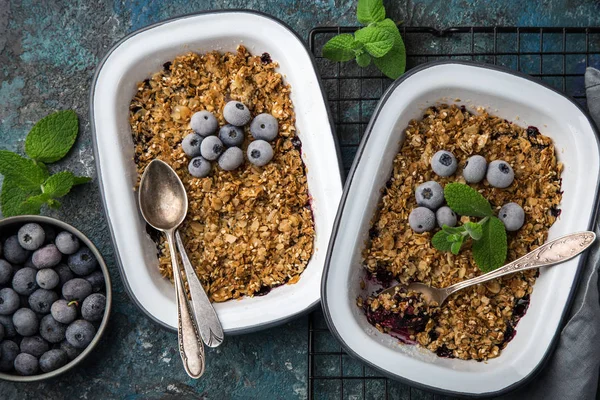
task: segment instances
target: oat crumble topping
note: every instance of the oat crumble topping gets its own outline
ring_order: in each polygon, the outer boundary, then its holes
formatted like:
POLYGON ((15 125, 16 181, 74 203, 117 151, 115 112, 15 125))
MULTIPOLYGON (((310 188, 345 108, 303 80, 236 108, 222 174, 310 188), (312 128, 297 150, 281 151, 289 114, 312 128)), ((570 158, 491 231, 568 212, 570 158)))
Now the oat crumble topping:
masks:
MULTIPOLYGON (((305 168, 300 153, 300 142, 295 131, 295 116, 290 96, 290 88, 276 70, 277 65, 266 53, 261 56, 252 56, 242 45, 236 52, 222 54, 215 51, 203 55, 189 53, 164 64, 163 69, 141 83, 130 105, 130 121, 135 149, 134 160, 140 177, 149 162, 157 158, 170 164, 182 180, 189 198, 189 211, 180 231, 189 256, 204 287, 212 301, 219 302, 241 297, 266 294, 273 287, 298 281, 312 254, 315 233, 305 168), (225 123, 222 114, 223 105, 229 100, 238 100, 248 106, 254 116, 266 111, 279 119, 279 133, 273 144, 275 158, 267 165, 259 169, 246 161, 238 170, 227 172, 213 165, 212 173, 207 178, 195 178, 188 173, 189 158, 183 153, 180 144, 183 138, 192 131, 189 127, 190 116, 197 111, 206 110, 213 112, 222 127, 225 123)), ((172 272, 167 243, 162 236, 157 236, 160 273, 172 281, 172 272)), ((244 154, 251 137, 246 125, 246 139, 242 148, 244 154)))
MULTIPOLYGON (((482 274, 472 259, 469 242, 457 256, 435 250, 430 241, 435 232, 419 234, 413 232, 408 225, 408 215, 416 205, 414 189, 423 182, 434 180, 443 185, 452 182, 466 183, 460 173, 468 157, 475 154, 483 155, 488 161, 502 159, 511 164, 515 172, 515 182, 506 189, 492 188, 486 181, 470 185, 478 190, 490 201, 495 213, 507 202, 516 202, 522 206, 526 214, 524 226, 516 232, 508 232, 508 263, 544 243, 549 229, 560 213, 559 206, 562 197, 560 176, 563 166, 556 158, 552 140, 533 127, 523 128, 487 113, 484 108, 477 108, 477 115, 453 104, 428 108, 422 120, 412 120, 406 130, 406 138, 399 153, 394 160, 393 172, 383 192, 378 213, 373 220, 368 243, 363 255, 368 273, 389 286, 391 278, 405 284, 415 281, 423 282, 436 287, 445 287, 482 274), (435 175, 429 164, 430 157, 438 150, 450 150, 457 158, 460 167, 453 176, 445 178, 435 175)), ((485 360, 497 357, 514 334, 516 324, 524 312, 537 275, 536 269, 510 275, 457 292, 440 307, 428 307, 406 294, 370 296, 365 299, 359 298, 358 305, 364 308, 371 323, 384 332, 402 331, 411 340, 441 356, 465 359, 485 360), (391 312, 405 319, 424 318, 419 324, 398 329, 377 322, 387 318, 391 312), (407 301, 411 301, 411 307, 407 309, 407 301)), ((468 221, 468 217, 461 217, 462 222, 468 221)))

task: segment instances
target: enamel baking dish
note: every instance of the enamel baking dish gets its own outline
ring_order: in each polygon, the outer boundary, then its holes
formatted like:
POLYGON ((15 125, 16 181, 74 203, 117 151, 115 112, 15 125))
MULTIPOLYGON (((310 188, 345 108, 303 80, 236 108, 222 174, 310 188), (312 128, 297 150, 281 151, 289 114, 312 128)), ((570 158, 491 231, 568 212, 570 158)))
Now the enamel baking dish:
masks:
POLYGON ((302 144, 302 157, 307 167, 308 187, 311 194, 316 233, 314 254, 297 284, 282 286, 261 297, 247 298, 215 304, 216 310, 226 333, 248 332, 281 323, 308 310, 319 302, 321 277, 329 238, 342 190, 340 166, 337 147, 332 131, 333 127, 323 95, 312 57, 298 36, 281 22, 263 14, 241 11, 220 11, 185 16, 163 22, 133 33, 114 46, 98 67, 91 91, 91 116, 96 164, 99 184, 119 266, 125 286, 132 298, 145 313, 160 324, 175 329, 177 317, 174 286, 159 275, 155 244, 146 233, 145 224, 138 210, 137 197, 133 189, 137 177, 133 157, 134 151, 128 119, 129 104, 136 90, 136 84, 162 68, 162 64, 186 52, 233 51, 242 43, 252 54, 267 52, 280 64, 279 70, 292 88, 292 99, 297 118, 296 125, 302 144))
POLYGON ((362 293, 359 282, 364 278, 361 253, 367 240, 371 221, 381 196, 380 191, 392 172, 392 162, 402 143, 405 129, 411 119, 420 119, 427 108, 439 102, 452 102, 458 98, 470 111, 481 105, 490 112, 525 127, 531 125, 539 127, 542 133, 553 139, 559 160, 564 162, 562 214, 550 230, 549 239, 591 228, 595 217, 600 166, 598 140, 593 124, 586 114, 575 102, 540 82, 524 75, 496 67, 463 62, 437 62, 414 68, 393 84, 382 97, 367 128, 344 189, 328 252, 322 288, 323 307, 329 327, 348 352, 390 377, 401 380, 411 385, 452 395, 469 396, 497 395, 515 388, 539 371, 552 349, 578 280, 578 272, 585 256, 578 257, 556 268, 542 269, 533 291, 528 311, 516 326, 517 334, 497 358, 482 362, 443 358, 418 347, 399 343, 397 339, 382 333, 368 323, 362 310, 356 306, 356 298, 362 293))

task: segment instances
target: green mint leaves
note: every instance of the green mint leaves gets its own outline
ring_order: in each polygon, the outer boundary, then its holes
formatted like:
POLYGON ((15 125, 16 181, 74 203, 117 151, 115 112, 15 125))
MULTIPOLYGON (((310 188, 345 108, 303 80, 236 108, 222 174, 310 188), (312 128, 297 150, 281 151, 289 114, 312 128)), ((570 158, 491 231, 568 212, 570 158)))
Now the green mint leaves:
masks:
POLYGON ((78 131, 78 119, 76 113, 69 110, 54 113, 42 119, 32 128, 25 141, 25 150, 30 159, 6 150, 0 150, 0 174, 4 176, 0 197, 0 204, 2 213, 5 217, 23 214, 39 214, 42 206, 46 204, 53 208, 57 208, 61 205, 56 199, 68 194, 73 186, 91 181, 89 177, 78 177, 67 170, 50 175, 44 162, 56 162, 66 155, 74 144, 78 131))
POLYGON ((449 206, 456 214, 473 217, 484 217, 493 215, 491 207, 488 201, 478 192, 469 186, 461 183, 450 183, 445 186, 444 191, 444 196, 449 206))
POLYGON ((489 272, 502 266, 506 260, 507 250, 507 237, 505 227, 501 220, 493 216, 482 225, 482 236, 480 240, 474 241, 472 248, 473 258, 480 269, 484 272, 489 272))
POLYGON ((76 113, 71 110, 64 110, 53 113, 47 116, 34 125, 27 137, 25 143, 25 152, 31 158, 38 161, 48 163, 56 162, 64 157, 72 147, 78 134, 78 119, 76 113))
POLYGON ((371 24, 369 23, 379 22, 385 19, 385 9, 382 0, 359 0, 357 7, 357 19, 361 24, 366 25, 371 24))
POLYGON ((405 47, 397 26, 395 22, 385 16, 385 10, 382 0, 359 0, 357 8, 357 18, 360 23, 367 26, 356 31, 354 35, 346 33, 335 36, 325 44, 322 51, 324 57, 336 62, 345 62, 354 59, 360 67, 367 67, 372 61, 385 75, 392 79, 397 79, 406 69, 406 56, 405 47))
POLYGON ((458 215, 484 218, 477 222, 470 221, 458 227, 449 227, 445 225, 432 237, 432 245, 437 249, 444 252, 450 251, 455 255, 459 253, 462 246, 466 239, 470 238, 473 242, 472 247, 473 257, 478 267, 484 272, 488 272, 498 268, 504 264, 507 254, 507 237, 504 225, 498 218, 493 215, 491 205, 479 192, 467 185, 459 183, 450 183, 444 187, 444 195, 448 206, 458 215))

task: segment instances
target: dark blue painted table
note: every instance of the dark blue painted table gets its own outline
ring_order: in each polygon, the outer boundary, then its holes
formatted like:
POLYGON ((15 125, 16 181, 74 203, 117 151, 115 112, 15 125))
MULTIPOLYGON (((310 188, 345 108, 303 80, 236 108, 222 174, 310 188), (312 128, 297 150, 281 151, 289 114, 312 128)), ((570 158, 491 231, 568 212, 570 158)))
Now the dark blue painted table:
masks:
MULTIPOLYGON (((77 111, 81 120, 81 135, 72 152, 62 161, 51 168, 58 170, 67 167, 81 174, 95 175, 88 115, 88 99, 89 85, 97 62, 119 38, 134 30, 169 17, 201 10, 227 8, 250 8, 266 12, 284 20, 306 39, 312 27, 320 25, 350 25, 354 24, 355 0, 260 1, 256 0, 170 1, 147 0, 107 1, 0 1, 0 148, 22 151, 25 134, 39 118, 57 109, 71 108, 77 111)), ((109 328, 100 346, 79 370, 52 381, 34 384, 19 384, 0 382, 0 399, 121 398, 259 398, 306 399, 308 384, 308 316, 302 317, 286 325, 250 335, 229 337, 223 347, 208 351, 207 373, 201 380, 193 381, 183 373, 175 347, 176 335, 160 328, 145 317, 133 304, 125 293, 117 271, 98 192, 95 184, 77 189, 65 199, 61 210, 44 212, 71 223, 90 236, 105 256, 114 279, 114 310, 109 328)), ((516 2, 509 0, 404 0, 387 2, 389 15, 409 26, 513 25, 524 26, 593 26, 600 24, 600 7, 596 0, 547 0, 543 2, 516 2)), ((433 399, 433 395, 390 382, 394 397, 433 399)), ((381 388, 368 388, 365 398, 378 398, 381 388)), ((328 399, 329 389, 323 385, 319 394, 328 399)), ((353 154, 347 151, 345 162, 348 167, 353 154)), ((348 368, 361 367, 348 359, 348 368)), ((333 346, 337 344, 323 342, 322 346, 333 346)))

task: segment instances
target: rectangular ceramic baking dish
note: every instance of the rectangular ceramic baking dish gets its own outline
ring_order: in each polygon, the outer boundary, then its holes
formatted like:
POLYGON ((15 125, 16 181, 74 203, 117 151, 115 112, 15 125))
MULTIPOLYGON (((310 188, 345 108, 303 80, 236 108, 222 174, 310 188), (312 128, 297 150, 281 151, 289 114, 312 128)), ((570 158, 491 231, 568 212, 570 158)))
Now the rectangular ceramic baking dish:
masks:
POLYGON ((118 263, 125 286, 132 298, 147 315, 164 326, 175 329, 176 325, 176 309, 174 287, 159 274, 155 243, 146 234, 145 224, 138 210, 137 197, 133 189, 137 176, 133 157, 134 151, 128 119, 129 104, 136 90, 136 84, 162 68, 162 64, 186 52, 234 51, 242 43, 253 54, 268 52, 280 65, 279 70, 292 88, 292 100, 296 114, 296 127, 302 143, 302 157, 307 167, 307 175, 316 229, 315 250, 305 271, 297 283, 280 287, 261 297, 247 298, 215 304, 216 310, 226 333, 242 333, 274 325, 308 310, 320 301, 320 283, 328 241, 342 189, 338 152, 332 131, 333 127, 312 57, 298 36, 284 24, 264 14, 241 11, 218 11, 185 16, 166 21, 133 33, 114 46, 98 67, 91 91, 91 117, 98 178, 106 215, 113 241, 118 263))
POLYGON ((367 240, 370 223, 379 202, 382 188, 391 174, 393 160, 403 142, 405 129, 411 119, 420 119, 427 108, 441 102, 452 102, 457 98, 473 112, 477 106, 486 107, 489 112, 525 127, 531 125, 539 127, 542 133, 552 138, 556 147, 558 159, 564 163, 562 215, 548 232, 551 239, 573 232, 587 230, 592 227, 597 207, 599 168, 599 146, 594 126, 584 111, 575 102, 537 80, 515 72, 490 66, 463 62, 439 62, 424 65, 412 70, 394 83, 382 97, 367 128, 345 186, 333 231, 327 258, 322 289, 323 308, 330 328, 348 352, 389 376, 426 389, 461 396, 497 395, 514 388, 535 374, 549 355, 574 291, 583 257, 576 258, 556 268, 543 269, 534 287, 528 312, 517 325, 517 334, 497 358, 482 362, 443 358, 418 347, 399 343, 397 339, 382 333, 368 323, 362 310, 356 306, 356 299, 361 293, 360 282, 364 277, 361 253, 367 240))

